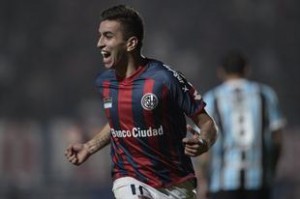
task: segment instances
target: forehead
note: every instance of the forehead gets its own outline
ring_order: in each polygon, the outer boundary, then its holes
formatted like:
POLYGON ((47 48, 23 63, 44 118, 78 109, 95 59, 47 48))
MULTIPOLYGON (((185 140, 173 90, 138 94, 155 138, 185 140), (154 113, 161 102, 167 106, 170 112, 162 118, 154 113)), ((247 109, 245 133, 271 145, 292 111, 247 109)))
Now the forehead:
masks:
POLYGON ((105 20, 100 22, 98 31, 101 33, 108 32, 116 32, 121 31, 121 23, 119 21, 113 20, 105 20))

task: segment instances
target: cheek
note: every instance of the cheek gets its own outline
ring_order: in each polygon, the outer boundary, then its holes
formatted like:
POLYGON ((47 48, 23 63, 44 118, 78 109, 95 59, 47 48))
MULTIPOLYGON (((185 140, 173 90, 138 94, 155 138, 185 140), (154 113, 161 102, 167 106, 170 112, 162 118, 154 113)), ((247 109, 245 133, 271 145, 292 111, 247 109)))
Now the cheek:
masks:
POLYGON ((117 48, 119 49, 115 51, 114 56, 115 59, 119 60, 125 57, 123 56, 126 56, 126 51, 127 53, 126 49, 122 48, 117 48))
POLYGON ((125 42, 115 42, 113 46, 113 44, 111 45, 112 59, 115 61, 119 61, 123 59, 127 52, 127 46, 125 42))

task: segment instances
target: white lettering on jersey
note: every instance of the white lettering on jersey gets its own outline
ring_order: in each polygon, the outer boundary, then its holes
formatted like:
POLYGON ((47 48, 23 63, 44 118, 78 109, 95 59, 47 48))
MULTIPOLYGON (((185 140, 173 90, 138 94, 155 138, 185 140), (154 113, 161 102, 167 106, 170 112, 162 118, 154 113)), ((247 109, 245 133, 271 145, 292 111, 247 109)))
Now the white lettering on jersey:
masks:
POLYGON ((111 135, 114 137, 118 137, 122 138, 129 137, 136 137, 134 138, 143 137, 149 137, 160 136, 164 134, 163 128, 161 124, 160 127, 156 129, 156 128, 149 127, 148 129, 142 129, 138 127, 135 127, 130 130, 116 130, 112 128, 111 129, 111 135))

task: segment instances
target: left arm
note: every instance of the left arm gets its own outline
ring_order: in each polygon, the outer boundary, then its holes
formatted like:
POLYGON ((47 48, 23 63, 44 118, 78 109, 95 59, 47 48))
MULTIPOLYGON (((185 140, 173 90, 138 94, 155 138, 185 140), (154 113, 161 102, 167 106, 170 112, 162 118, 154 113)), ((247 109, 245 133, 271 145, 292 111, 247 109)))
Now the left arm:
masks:
POLYGON ((190 138, 187 138, 187 137, 183 139, 183 143, 185 144, 185 154, 192 157, 195 157, 199 155, 208 151, 210 147, 214 144, 217 138, 217 127, 213 119, 209 116, 205 110, 202 110, 200 113, 195 116, 191 118, 196 125, 198 126, 201 131, 201 133, 200 134, 190 126, 187 126, 187 130, 191 132, 194 135, 190 138))
POLYGON ((191 118, 201 131, 199 134, 195 129, 188 125, 187 128, 193 135, 191 138, 184 138, 183 141, 185 145, 185 154, 191 157, 199 156, 196 159, 197 165, 195 170, 197 178, 197 198, 207 198, 208 189, 208 185, 206 173, 207 165, 209 157, 209 153, 203 154, 208 151, 210 147, 214 144, 217 138, 217 127, 213 119, 209 116, 205 110, 203 110, 196 116, 191 118))

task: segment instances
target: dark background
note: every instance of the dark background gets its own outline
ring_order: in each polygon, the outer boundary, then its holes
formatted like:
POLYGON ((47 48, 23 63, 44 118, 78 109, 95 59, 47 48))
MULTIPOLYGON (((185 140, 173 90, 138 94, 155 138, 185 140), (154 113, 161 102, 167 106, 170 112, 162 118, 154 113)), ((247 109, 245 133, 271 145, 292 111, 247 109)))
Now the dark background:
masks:
MULTIPOLYGON (((250 78, 271 85, 277 92, 282 110, 287 120, 287 152, 285 158, 292 159, 290 152, 297 154, 297 145, 289 143, 299 140, 299 107, 300 95, 299 88, 300 60, 299 56, 300 44, 300 0, 225 0, 161 1, 156 0, 148 1, 114 1, 92 0, 86 1, 72 0, 1 0, 0 5, 0 140, 2 144, 2 155, 0 155, 0 173, 4 176, 0 182, 0 198, 7 198, 69 198, 69 196, 83 198, 95 192, 95 199, 102 185, 105 191, 100 194, 110 193, 109 158, 104 151, 100 162, 105 172, 99 173, 99 166, 83 166, 83 168, 72 168, 62 157, 65 146, 75 139, 85 139, 96 132, 97 128, 105 121, 94 85, 95 75, 104 69, 101 64, 101 55, 96 47, 100 12, 112 5, 127 3, 139 10, 145 21, 145 38, 143 52, 145 56, 156 58, 179 70, 203 93, 219 83, 215 73, 222 55, 232 48, 242 50, 248 57, 252 68, 250 78), (80 186, 83 180, 88 184, 85 189, 80 186), (31 157, 19 162, 22 156, 31 157), (81 191, 73 187, 77 186, 81 187, 81 191), (18 153, 18 149, 25 153, 18 153)), ((290 180, 290 162, 285 162, 282 167, 278 193, 283 193, 286 187, 299 187, 299 178, 290 180)), ((87 165, 97 165, 96 158, 87 165)), ((296 198, 296 194, 289 199, 296 198)))

